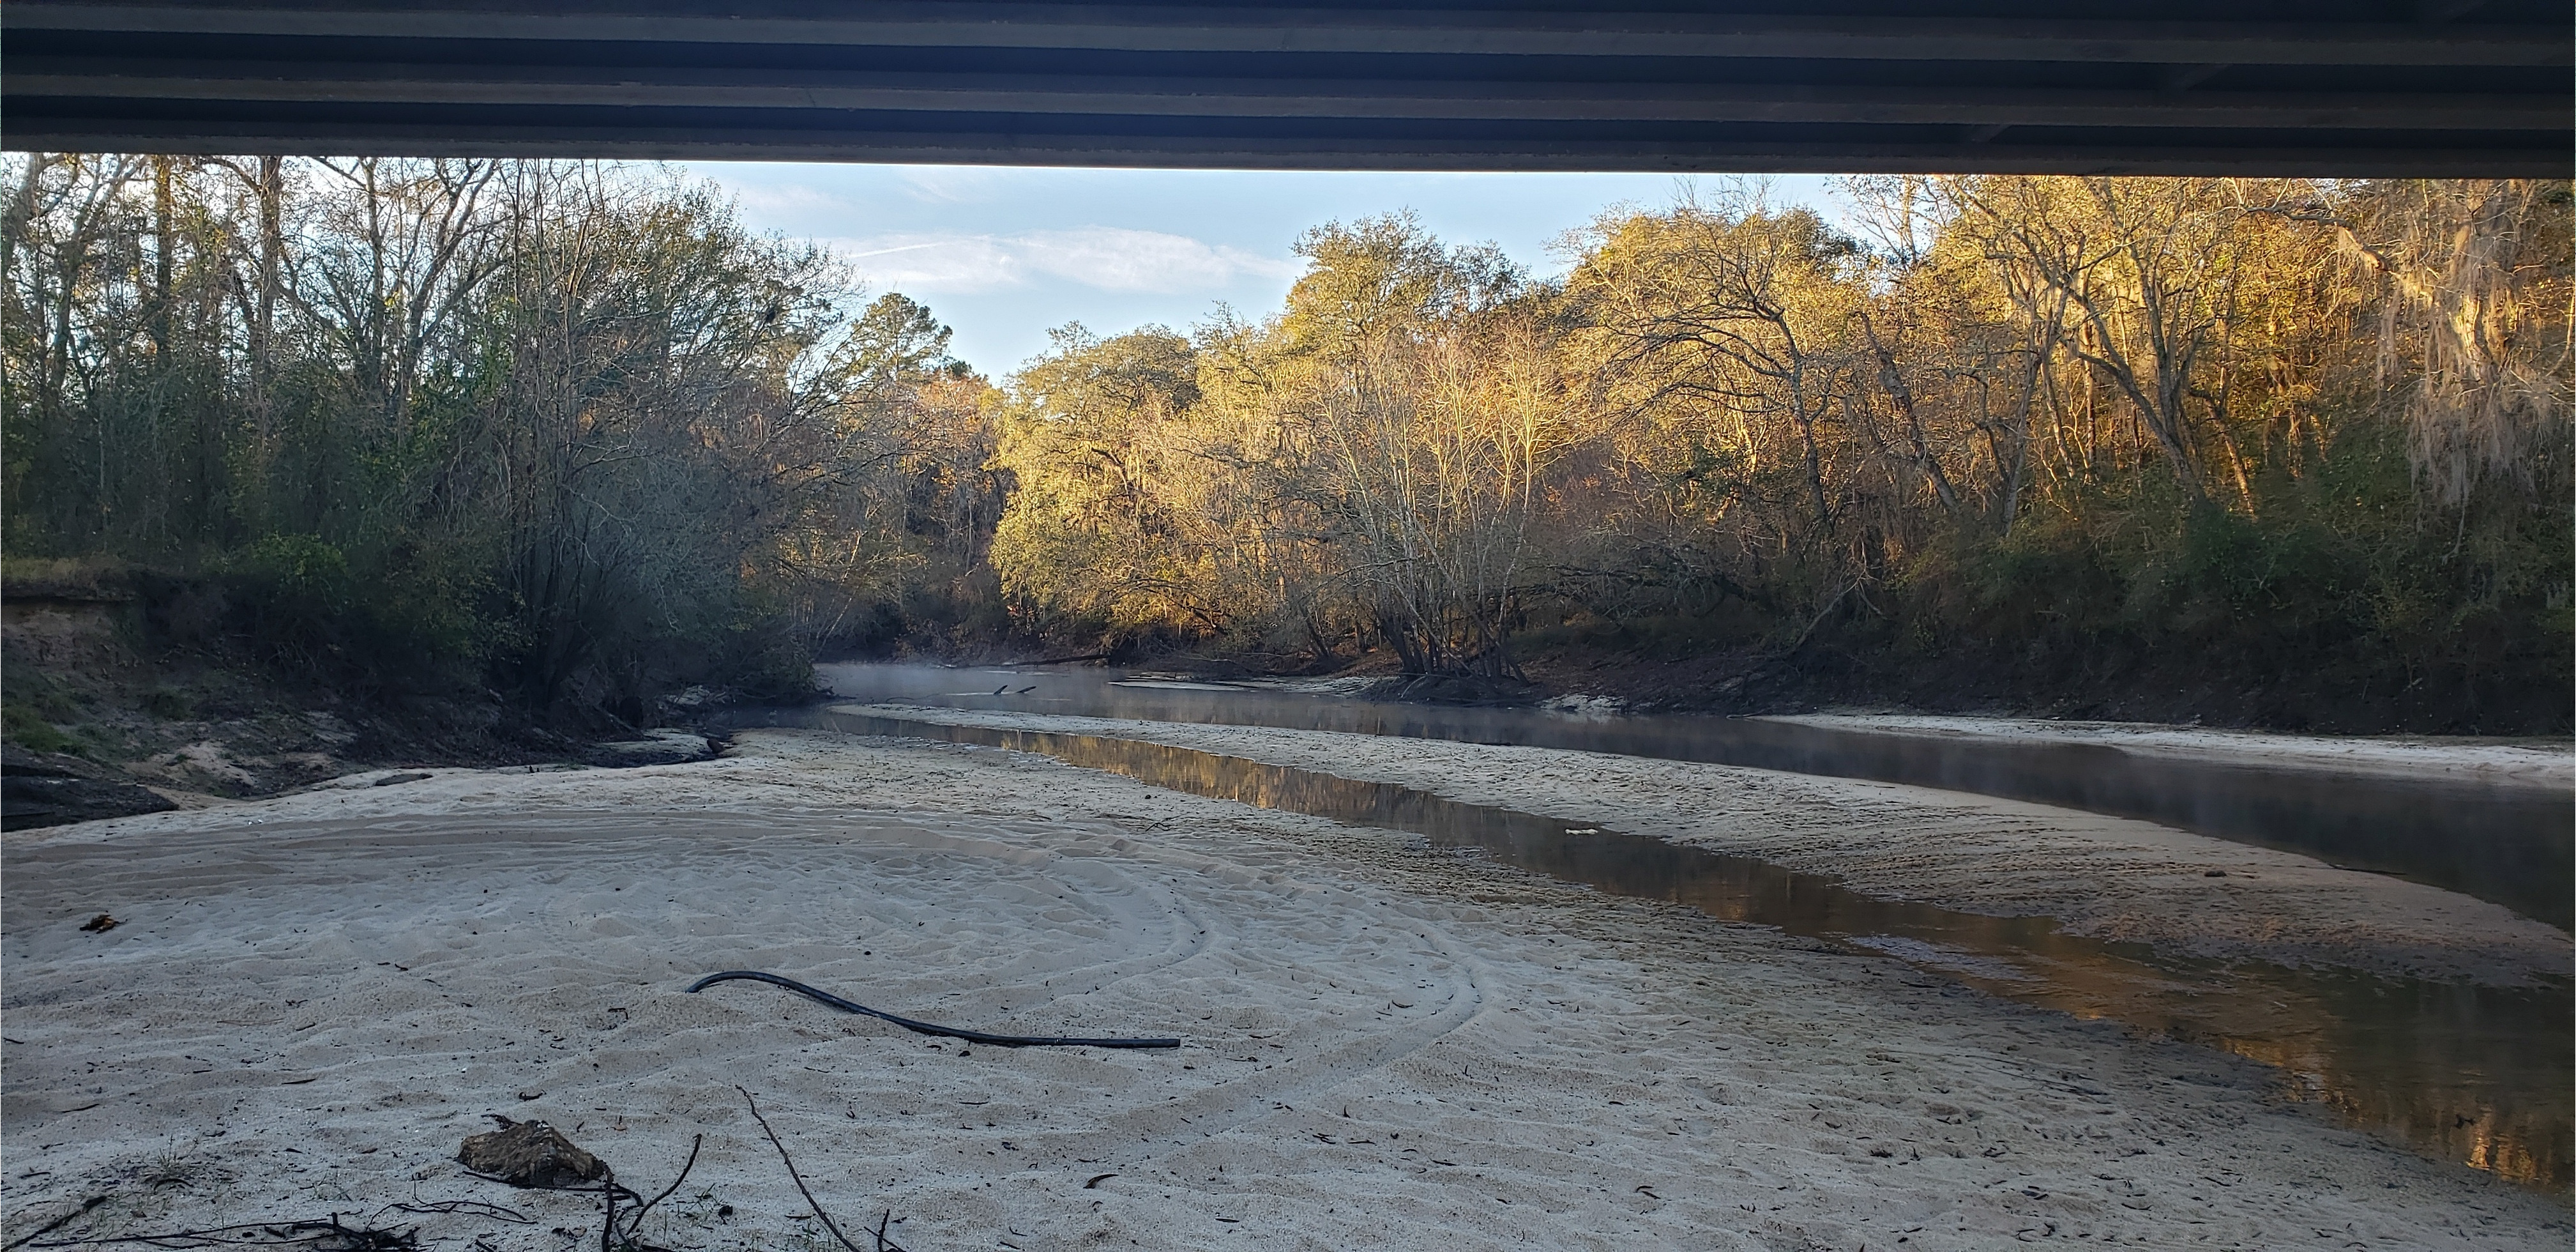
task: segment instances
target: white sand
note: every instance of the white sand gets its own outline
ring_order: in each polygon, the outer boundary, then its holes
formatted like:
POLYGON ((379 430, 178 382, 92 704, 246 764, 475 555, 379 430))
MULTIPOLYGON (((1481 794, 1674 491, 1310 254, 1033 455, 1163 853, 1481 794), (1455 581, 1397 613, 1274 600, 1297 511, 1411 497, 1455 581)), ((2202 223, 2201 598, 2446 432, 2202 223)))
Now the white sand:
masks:
POLYGON ((2309 856, 2220 840, 2150 823, 2022 802, 1905 785, 1549 748, 1479 745, 1314 731, 844 704, 842 709, 942 723, 1113 735, 1411 787, 1458 801, 1507 808, 1759 858, 1800 871, 1835 875, 1868 894, 1996 915, 2059 917, 2071 933, 2152 943, 2180 952, 2512 985, 2570 972, 2568 934, 2493 903, 2383 875, 2338 869, 2309 856))
POLYGON ((2225 765, 2254 766, 2405 779, 2430 779, 2576 790, 2576 743, 2417 737, 2334 737, 2138 723, 1870 713, 1774 716, 1767 720, 1829 728, 1916 736, 2028 743, 2076 743, 2104 746, 2139 755, 2225 765))
POLYGON ((528 774, 441 771, 431 779, 7 836, 4 1200, 10 1239, 96 1193, 113 1197, 64 1233, 133 1232, 470 1197, 521 1207, 536 1224, 406 1215, 445 1248, 580 1249, 597 1231, 586 1205, 466 1179, 449 1158, 487 1112, 551 1119, 648 1191, 668 1180, 696 1131, 707 1136, 696 1176, 647 1236, 675 1246, 804 1252, 824 1245, 732 1086, 750 1086, 832 1212, 852 1227, 890 1208, 908 1248, 1981 1248, 2046 1238, 2156 1246, 2435 1248, 2568 1246, 2564 1204, 2270 1102, 2254 1065, 1995 1000, 1870 959, 1418 850, 1405 837, 1171 793, 1009 752, 757 731, 728 760, 630 771, 528 774), (703 971, 771 968, 892 1010, 984 1029, 1184 1034, 1179 1054, 958 1048, 749 984, 679 994, 703 971), (76 929, 98 910, 124 920, 104 934, 76 929))

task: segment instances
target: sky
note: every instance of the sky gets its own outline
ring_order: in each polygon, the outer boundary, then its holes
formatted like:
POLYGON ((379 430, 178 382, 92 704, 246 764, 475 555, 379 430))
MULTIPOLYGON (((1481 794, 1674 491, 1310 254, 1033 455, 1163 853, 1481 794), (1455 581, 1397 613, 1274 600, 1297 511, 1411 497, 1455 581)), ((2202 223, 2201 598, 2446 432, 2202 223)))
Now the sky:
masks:
MULTIPOLYGON (((860 269, 873 295, 896 290, 925 304, 955 332, 951 352, 997 381, 1048 347, 1047 330, 1076 320, 1103 336, 1158 322, 1181 330, 1226 304, 1250 319, 1275 311, 1302 266, 1291 245, 1310 226, 1411 208, 1432 233, 1451 243, 1494 243, 1535 274, 1559 273, 1566 265, 1551 245, 1614 204, 1661 208, 1686 188, 1684 179, 1644 174, 1275 172, 698 162, 682 167, 729 190, 751 228, 826 242, 860 269)), ((1831 219, 1840 216, 1824 176, 1786 176, 1769 179, 1773 202, 1812 204, 1831 219)))

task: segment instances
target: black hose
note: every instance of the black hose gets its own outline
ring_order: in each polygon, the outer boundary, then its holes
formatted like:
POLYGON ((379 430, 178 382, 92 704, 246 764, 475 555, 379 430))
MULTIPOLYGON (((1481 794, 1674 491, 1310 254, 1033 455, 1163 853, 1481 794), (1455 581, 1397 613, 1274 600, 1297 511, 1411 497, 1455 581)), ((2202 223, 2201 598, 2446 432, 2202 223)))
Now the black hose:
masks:
POLYGON ((752 980, 782 987, 844 1012, 874 1017, 919 1033, 1002 1047, 1046 1046, 1077 1046, 1130 1049, 1178 1048, 1182 1041, 1177 1038, 1100 1038, 1011 1036, 951 1028, 927 1023, 874 1009, 836 996, 788 978, 763 972, 738 970, 709 974, 686 989, 694 994, 711 985, 730 980, 752 980))

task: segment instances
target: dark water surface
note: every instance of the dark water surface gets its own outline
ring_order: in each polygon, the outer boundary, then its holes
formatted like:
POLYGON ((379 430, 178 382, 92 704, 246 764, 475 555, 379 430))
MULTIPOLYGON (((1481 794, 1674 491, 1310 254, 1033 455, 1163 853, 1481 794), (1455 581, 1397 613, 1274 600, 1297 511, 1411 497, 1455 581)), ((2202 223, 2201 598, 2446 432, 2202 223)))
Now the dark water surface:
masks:
POLYGON ((762 714, 759 720, 863 734, 898 735, 1032 751, 1180 791, 1423 835, 1436 847, 1479 850, 1511 865, 1616 894, 1674 902, 1724 920, 1759 924, 1900 960, 1993 994, 2222 1049, 2279 1068, 2290 1095, 2331 1105, 2353 1123, 2400 1135, 2425 1150, 2527 1184, 2565 1191, 2571 1183, 2571 1134, 2576 1134, 2576 996, 2567 985, 2508 989, 2170 956, 2144 946, 2065 935, 2050 918, 1991 916, 1865 896, 1829 877, 1798 873, 1768 863, 1513 811, 1459 803, 1420 791, 1210 753, 1106 737, 953 726, 908 719, 801 709, 762 714))
POLYGON ((2108 745, 2001 742, 1808 726, 1760 719, 1689 715, 1580 716, 1529 709, 1475 708, 1364 701, 1207 684, 1144 684, 1116 671, 957 669, 908 665, 838 664, 817 667, 837 695, 863 701, 894 700, 959 708, 1336 731, 1595 751, 1924 785, 2144 819, 2219 838, 2306 853, 2342 866, 2391 873, 2500 904, 2565 929, 2576 923, 2576 800, 2564 789, 2464 781, 2406 780, 2304 769, 2244 767, 2135 754, 2108 745))

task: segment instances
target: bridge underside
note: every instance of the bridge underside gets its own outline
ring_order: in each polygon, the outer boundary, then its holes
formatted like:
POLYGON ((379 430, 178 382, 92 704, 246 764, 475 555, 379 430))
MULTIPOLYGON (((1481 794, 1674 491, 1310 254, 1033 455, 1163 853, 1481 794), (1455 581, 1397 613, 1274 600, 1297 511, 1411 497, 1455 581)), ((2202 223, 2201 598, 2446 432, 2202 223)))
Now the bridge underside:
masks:
POLYGON ((2129 4, 1995 0, 1630 4, 1612 12, 1576 4, 1164 4, 612 0, 488 7, 358 1, 11 0, 0 12, 0 138, 9 149, 812 160, 1244 168, 2157 173, 2354 176, 2567 176, 2576 147, 2571 8, 2564 0, 2256 0, 2129 4))

